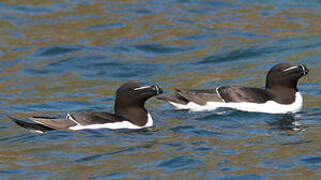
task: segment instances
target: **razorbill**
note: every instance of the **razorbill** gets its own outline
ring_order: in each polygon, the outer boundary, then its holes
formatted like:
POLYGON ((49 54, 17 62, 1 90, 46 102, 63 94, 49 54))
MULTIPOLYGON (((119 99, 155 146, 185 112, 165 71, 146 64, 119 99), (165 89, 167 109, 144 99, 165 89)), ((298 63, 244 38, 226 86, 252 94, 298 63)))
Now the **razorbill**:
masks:
POLYGON ((152 126, 153 124, 153 120, 151 116, 144 107, 145 101, 154 96, 162 93, 164 91, 157 85, 147 86, 134 82, 127 82, 120 87, 116 92, 116 97, 114 107, 116 113, 100 112, 88 112, 68 113, 66 118, 35 117, 29 118, 32 122, 28 122, 24 121, 11 117, 9 118, 13 119, 16 124, 25 128, 35 130, 41 132, 52 130, 68 129, 71 130, 94 129, 106 128, 109 129, 140 129, 152 126))
POLYGON ((202 89, 198 90, 190 89, 176 89, 176 92, 174 96, 160 96, 158 99, 164 100, 176 107, 178 109, 186 109, 192 111, 210 111, 219 108, 230 108, 250 112, 256 112, 277 114, 294 113, 298 112, 303 106, 303 98, 297 87, 298 80, 309 73, 308 68, 304 65, 295 65, 287 63, 281 63, 272 67, 267 74, 266 79, 265 89, 253 87, 247 87, 235 85, 222 86, 212 89, 202 89))

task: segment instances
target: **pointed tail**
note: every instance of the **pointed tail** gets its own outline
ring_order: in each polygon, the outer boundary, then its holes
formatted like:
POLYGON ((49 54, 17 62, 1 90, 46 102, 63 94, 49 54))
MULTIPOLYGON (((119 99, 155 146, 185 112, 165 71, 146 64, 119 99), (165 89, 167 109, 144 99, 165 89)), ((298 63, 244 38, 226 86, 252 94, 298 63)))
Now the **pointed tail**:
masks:
POLYGON ((53 129, 40 124, 36 123, 32 123, 23 121, 13 117, 9 116, 7 117, 11 119, 12 119, 16 124, 26 129, 35 130, 39 131, 44 132, 52 130, 55 130, 53 129))

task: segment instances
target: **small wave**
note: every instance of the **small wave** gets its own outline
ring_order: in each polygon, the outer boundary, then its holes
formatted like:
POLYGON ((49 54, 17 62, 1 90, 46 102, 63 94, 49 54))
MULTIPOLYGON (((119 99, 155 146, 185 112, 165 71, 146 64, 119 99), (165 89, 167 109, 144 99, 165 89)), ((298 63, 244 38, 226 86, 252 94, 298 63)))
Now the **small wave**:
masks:
POLYGON ((127 148, 127 149, 111 152, 98 154, 89 156, 75 160, 74 162, 78 163, 83 162, 91 161, 95 160, 100 159, 105 156, 114 155, 121 153, 128 152, 134 151, 133 150, 133 148, 127 148))
POLYGON ((158 166, 158 167, 163 168, 165 168, 172 171, 175 170, 175 171, 180 170, 196 169, 199 168, 199 165, 196 165, 201 163, 201 161, 199 160, 197 160, 188 156, 177 156, 179 157, 175 157, 168 160, 164 160, 159 163, 158 166))
POLYGON ((309 164, 317 164, 321 165, 321 156, 316 156, 318 157, 313 157, 301 159, 302 162, 309 164))
POLYGON ((67 47, 53 46, 54 47, 44 48, 46 49, 41 49, 39 54, 37 55, 42 56, 57 56, 62 55, 76 51, 80 50, 80 48, 67 47))
MULTIPOLYGON (((207 57, 202 60, 197 62, 197 64, 204 64, 216 62, 216 63, 225 62, 231 62, 239 60, 246 59, 268 55, 285 51, 299 51, 304 49, 315 48, 320 46, 321 44, 319 43, 315 43, 313 44, 309 44, 293 47, 280 46, 276 46, 272 47, 273 46, 261 47, 254 47, 242 48, 223 53, 210 56, 207 57)), ((290 39, 285 39, 278 41, 281 43, 285 43, 292 40, 290 39)))
POLYGON ((138 50, 143 51, 149 53, 168 54, 169 53, 176 53, 184 51, 186 49, 180 48, 176 48, 168 46, 157 44, 141 44, 143 45, 138 45, 132 46, 138 50))

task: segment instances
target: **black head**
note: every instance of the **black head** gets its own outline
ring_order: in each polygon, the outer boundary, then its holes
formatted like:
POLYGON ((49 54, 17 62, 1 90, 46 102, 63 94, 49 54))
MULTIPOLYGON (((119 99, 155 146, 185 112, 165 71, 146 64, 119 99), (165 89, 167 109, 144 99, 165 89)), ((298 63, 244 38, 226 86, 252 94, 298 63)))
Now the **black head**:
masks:
POLYGON ((288 63, 281 63, 272 67, 269 71, 266 78, 266 87, 267 89, 280 88, 292 88, 296 90, 297 92, 297 83, 299 79, 303 76, 308 75, 309 71, 306 66, 302 64, 300 65, 296 65, 288 63))
POLYGON ((117 114, 121 112, 123 110, 127 108, 144 108, 144 105, 145 101, 154 96, 163 93, 163 90, 157 85, 147 86, 134 82, 130 81, 122 85, 116 92, 115 109, 115 113, 117 114))

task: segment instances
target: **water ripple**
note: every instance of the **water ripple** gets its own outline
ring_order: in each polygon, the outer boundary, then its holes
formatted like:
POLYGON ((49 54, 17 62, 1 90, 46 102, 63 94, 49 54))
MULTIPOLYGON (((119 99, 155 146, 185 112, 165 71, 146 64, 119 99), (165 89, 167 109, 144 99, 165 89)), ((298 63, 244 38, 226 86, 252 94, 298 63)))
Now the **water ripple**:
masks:
POLYGON ((66 54, 72 52, 80 50, 79 48, 75 48, 69 47, 71 48, 65 47, 54 46, 54 47, 47 48, 39 50, 40 51, 39 56, 58 56, 66 54))
POLYGON ((80 163, 90 161, 92 161, 103 158, 103 157, 108 156, 116 155, 120 153, 124 153, 131 152, 135 149, 132 148, 128 148, 126 149, 113 152, 103 153, 89 156, 79 159, 78 159, 73 162, 80 163))
POLYGON ((184 49, 171 47, 158 44, 141 44, 143 45, 139 45, 133 46, 137 49, 145 52, 146 53, 176 53, 183 51, 184 51, 184 49))
POLYGON ((44 1, 4 1, 0 3, 1 34, 0 53, 1 58, 0 73, 0 146, 0 179, 198 179, 278 179, 288 177, 318 179, 320 174, 320 122, 321 117, 320 76, 320 10, 318 1, 293 1, 289 0, 277 1, 192 1, 188 0, 150 1, 100 1, 70 0, 58 2, 44 1), (284 61, 296 64, 303 63, 309 67, 311 73, 300 80, 299 87, 304 96, 304 110, 293 115, 275 115, 252 113, 223 109, 211 112, 195 113, 173 110, 171 106, 155 99, 149 100, 145 105, 154 118, 154 127, 138 131, 118 130, 53 131, 42 134, 33 133, 19 127, 6 117, 9 115, 26 120, 27 117, 42 115, 63 117, 69 111, 104 111, 113 112, 114 96, 115 91, 124 81, 133 80, 148 84, 159 83, 167 94, 173 93, 174 88, 210 88, 230 84, 243 84, 247 86, 263 87, 265 74, 272 65, 284 61))
POLYGON ((158 165, 158 167, 163 168, 164 168, 169 171, 175 171, 188 170, 201 168, 199 166, 199 164, 203 163, 200 161, 195 159, 188 156, 178 156, 180 157, 175 157, 168 160, 161 161, 158 165))
POLYGON ((319 168, 321 168, 321 156, 317 156, 319 157, 314 157, 301 159, 302 162, 309 164, 315 164, 320 165, 319 168))
POLYGON ((207 57, 202 60, 197 62, 197 63, 201 64, 214 63, 212 62, 219 63, 230 61, 228 62, 235 61, 245 59, 249 59, 255 57, 270 55, 273 55, 273 53, 279 53, 283 51, 290 51, 300 50, 319 47, 321 44, 319 43, 315 43, 313 44, 304 45, 288 48, 290 47, 281 47, 283 46, 278 47, 272 46, 274 47, 254 47, 238 49, 234 50, 224 53, 207 57))

